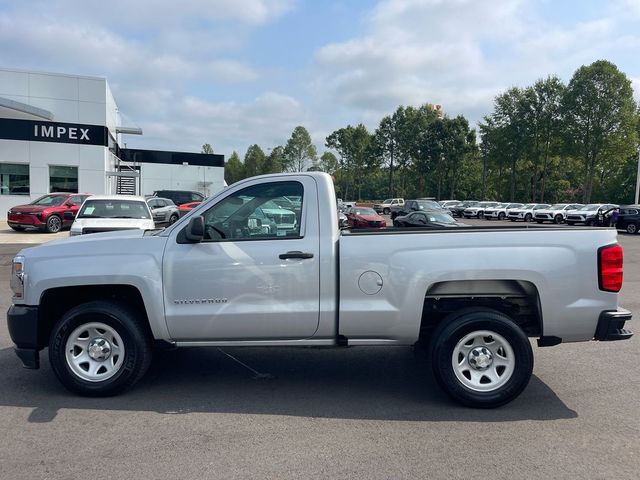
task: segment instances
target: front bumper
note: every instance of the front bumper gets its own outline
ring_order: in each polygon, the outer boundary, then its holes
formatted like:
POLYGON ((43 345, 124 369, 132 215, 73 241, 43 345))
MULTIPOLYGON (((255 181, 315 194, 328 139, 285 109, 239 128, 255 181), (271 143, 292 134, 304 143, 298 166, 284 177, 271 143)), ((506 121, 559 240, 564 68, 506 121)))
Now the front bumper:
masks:
POLYGON ((37 215, 29 214, 22 214, 18 215, 12 214, 8 215, 7 222, 10 226, 27 227, 39 227, 45 225, 45 221, 41 216, 40 219, 37 215))
POLYGON ((633 332, 624 328, 625 321, 631 321, 632 317, 631 312, 624 309, 619 309, 614 311, 605 311, 600 314, 594 338, 595 340, 606 341, 610 341, 625 340, 629 339, 633 336, 633 332))
POLYGON ((7 313, 7 321, 9 333, 12 340, 16 346, 15 349, 17 355, 21 360, 25 368, 35 369, 39 368, 39 351, 47 344, 47 333, 43 328, 39 328, 38 315, 38 306, 11 305, 7 313))

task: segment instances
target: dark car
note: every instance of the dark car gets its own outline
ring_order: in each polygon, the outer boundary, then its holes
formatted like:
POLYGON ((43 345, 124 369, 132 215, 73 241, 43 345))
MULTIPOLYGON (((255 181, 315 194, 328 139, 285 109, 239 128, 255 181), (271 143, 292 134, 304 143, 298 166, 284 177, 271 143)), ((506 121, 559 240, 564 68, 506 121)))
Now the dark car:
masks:
POLYGON ((439 203, 433 200, 421 199, 417 199, 413 200, 406 200, 404 205, 397 207, 392 207, 391 214, 392 220, 399 216, 403 216, 407 215, 413 211, 434 210, 445 212, 439 203))
POLYGON ((359 207, 355 206, 348 209, 345 213, 348 222, 349 228, 353 229, 364 228, 386 228, 386 220, 371 208, 363 207, 359 207))
POLYGON ((456 205, 448 207, 452 215, 452 216, 463 217, 463 213, 466 208, 471 207, 476 205, 480 202, 478 201, 462 201, 456 205))
POLYGON ((76 215, 82 204, 92 194, 84 193, 52 193, 41 197, 29 204, 13 207, 8 211, 7 218, 7 223, 13 230, 22 231, 29 227, 34 227, 39 229, 44 232, 53 233, 59 232, 63 227, 70 227, 74 220, 76 215))
POLYGON ((618 229, 624 230, 630 234, 637 234, 640 228, 640 205, 628 205, 620 207, 616 227, 618 229))
POLYGON ((393 222, 394 227, 427 228, 458 227, 464 225, 459 223, 450 215, 439 210, 425 210, 423 211, 417 211, 409 213, 408 215, 396 217, 393 222))
POLYGON ((153 196, 172 200, 175 205, 179 206, 187 203, 196 202, 201 202, 205 199, 204 195, 198 192, 193 191, 177 190, 158 190, 153 193, 153 196))

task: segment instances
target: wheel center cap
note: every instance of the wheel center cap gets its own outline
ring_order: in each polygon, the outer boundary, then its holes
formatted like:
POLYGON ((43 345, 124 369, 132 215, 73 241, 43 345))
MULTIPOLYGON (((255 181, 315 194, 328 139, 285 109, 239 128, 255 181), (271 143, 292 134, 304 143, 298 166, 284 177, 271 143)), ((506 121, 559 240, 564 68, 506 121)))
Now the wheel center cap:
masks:
POLYGON ((479 370, 486 370, 492 365, 493 361, 493 353, 486 347, 482 346, 480 347, 476 347, 471 350, 468 355, 468 362, 474 369, 479 370))
POLYGON ((99 337, 91 340, 88 347, 88 353, 91 358, 98 361, 103 361, 107 359, 111 354, 111 345, 105 338, 99 337))

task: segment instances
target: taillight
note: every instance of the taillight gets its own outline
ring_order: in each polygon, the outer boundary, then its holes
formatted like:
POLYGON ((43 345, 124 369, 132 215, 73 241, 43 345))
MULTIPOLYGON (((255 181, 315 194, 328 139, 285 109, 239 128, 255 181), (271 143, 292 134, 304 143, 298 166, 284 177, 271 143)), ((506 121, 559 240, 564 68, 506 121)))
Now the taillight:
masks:
POLYGON ((604 291, 615 292, 619 292, 622 286, 623 280, 623 249, 619 244, 602 247, 598 250, 598 260, 599 288, 604 291))

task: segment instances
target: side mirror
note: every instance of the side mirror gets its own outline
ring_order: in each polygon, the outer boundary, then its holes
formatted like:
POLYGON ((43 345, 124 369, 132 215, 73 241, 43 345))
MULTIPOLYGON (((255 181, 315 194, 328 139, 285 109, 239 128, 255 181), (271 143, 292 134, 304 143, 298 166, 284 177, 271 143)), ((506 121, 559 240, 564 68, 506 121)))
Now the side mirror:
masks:
POLYGON ((203 216, 196 216, 191 218, 185 230, 185 237, 188 242, 193 243, 200 243, 204 238, 204 220, 203 216))

